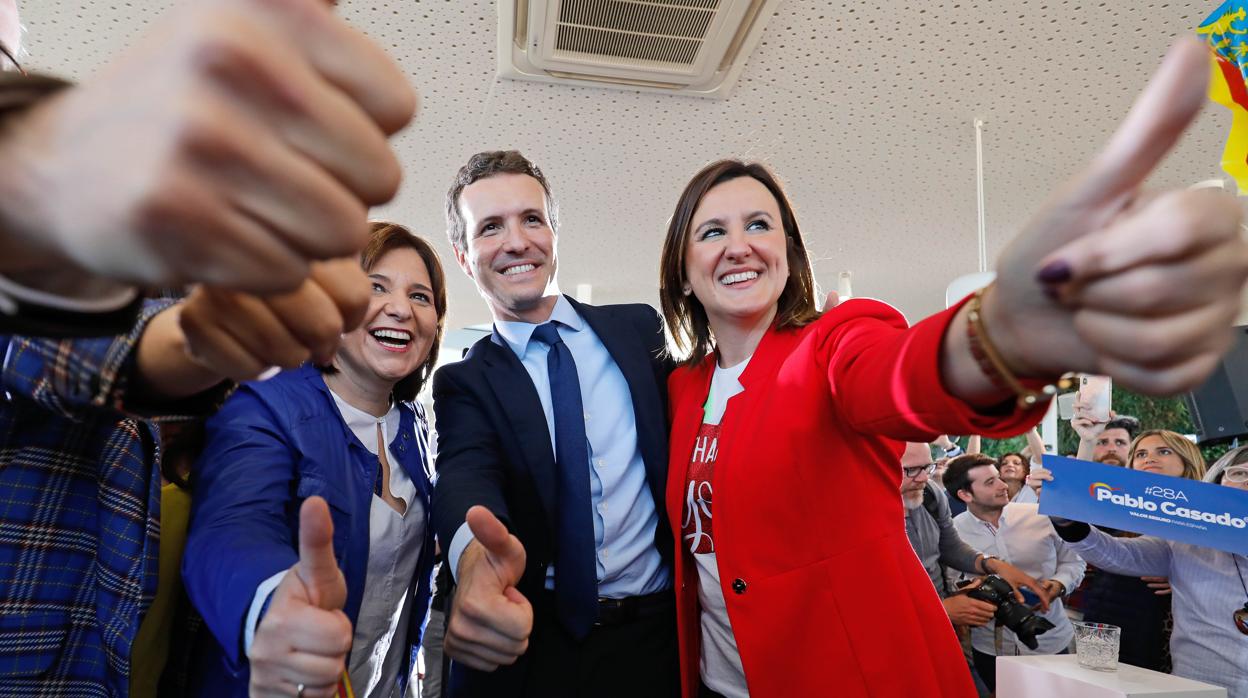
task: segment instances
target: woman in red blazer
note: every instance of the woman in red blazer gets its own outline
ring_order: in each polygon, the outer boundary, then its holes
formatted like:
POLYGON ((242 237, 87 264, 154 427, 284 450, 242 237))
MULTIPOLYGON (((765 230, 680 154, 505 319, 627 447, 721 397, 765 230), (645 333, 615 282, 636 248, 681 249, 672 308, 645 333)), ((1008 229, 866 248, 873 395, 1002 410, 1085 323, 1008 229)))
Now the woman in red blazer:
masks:
MULTIPOLYGON (((673 337, 690 359, 670 377, 671 441, 666 504, 677 542, 675 570, 683 688, 685 696, 969 696, 975 693, 951 624, 905 533, 898 465, 904 441, 928 441, 943 433, 978 433, 997 438, 1024 432, 1041 418, 1049 395, 1034 390, 1067 370, 1100 370, 1147 392, 1172 391, 1202 379, 1228 344, 1220 336, 1234 314, 1248 266, 1248 246, 1237 236, 1235 203, 1193 192, 1170 194, 1166 213, 1168 242, 1160 245, 1156 210, 1139 216, 1125 195, 1147 171, 1138 161, 1129 176, 1093 168, 1068 195, 1087 207, 1074 213, 1061 199, 1003 254, 997 283, 910 328, 895 309, 878 301, 852 299, 822 313, 816 306, 813 275, 792 208, 774 177, 761 166, 723 160, 701 170, 685 188, 670 224, 661 259, 661 301, 673 337), (1195 286, 1148 308, 1129 295, 1107 298, 1098 285, 1120 283, 1142 269, 1148 272, 1136 292, 1151 293, 1201 269, 1218 293, 1195 286), (1112 233, 1134 261, 1117 269, 1112 253, 1086 269, 1067 256, 1071 245, 1088 245, 1112 233), (1123 332, 1156 338, 1145 352, 1117 345, 1123 332), (1166 340, 1158 331, 1181 319, 1188 342, 1166 340), (1087 189, 1117 190, 1103 205, 1089 204, 1087 189), (1084 322, 1094 310, 1100 323, 1084 322)), ((1127 121, 1156 159, 1158 132, 1147 129, 1151 113, 1127 121)), ((1185 71, 1195 72, 1203 58, 1184 48, 1185 71)), ((1199 90, 1169 103, 1199 99, 1199 90)))
POLYGON ((662 300, 676 337, 704 311, 717 346, 674 373, 669 384, 673 420, 666 505, 677 532, 676 580, 682 671, 687 696, 697 695, 699 677, 711 690, 726 695, 774 696, 855 695, 973 695, 973 687, 951 624, 907 537, 898 489, 902 440, 926 441, 941 433, 979 433, 998 437, 1024 431, 1041 417, 1043 408, 983 415, 950 395, 941 382, 938 353, 945 330, 962 306, 943 312, 909 330, 899 312, 880 302, 853 299, 821 315, 814 304, 812 277, 791 211, 774 179, 761 166, 723 161, 697 175, 673 222, 662 264, 665 271, 678 264, 681 281, 662 300), (734 335, 720 313, 731 319, 760 319, 734 335), (791 316, 790 328, 776 329, 779 316, 791 316))

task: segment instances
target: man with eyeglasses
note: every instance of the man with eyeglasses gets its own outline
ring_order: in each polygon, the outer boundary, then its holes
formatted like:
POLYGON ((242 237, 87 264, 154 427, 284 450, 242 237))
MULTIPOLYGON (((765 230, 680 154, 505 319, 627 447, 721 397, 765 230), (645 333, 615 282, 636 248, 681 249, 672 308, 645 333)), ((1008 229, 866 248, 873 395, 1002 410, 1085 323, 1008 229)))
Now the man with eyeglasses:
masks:
MULTIPOLYGON (((955 626, 978 627, 992 621, 997 606, 951 590, 946 582, 944 569, 951 568, 974 574, 996 574, 1006 580, 1016 589, 1021 586, 1035 590, 1041 587, 1039 582, 1012 565, 994 557, 984 555, 964 542, 954 528, 948 500, 932 481, 932 475, 936 469, 928 444, 907 443, 901 459, 902 477, 900 489, 905 511, 907 535, 943 603, 950 620, 955 626)), ((968 665, 981 696, 986 696, 989 692, 968 659, 968 665)))
POLYGON ((930 484, 930 477, 935 468, 928 445, 919 443, 908 443, 901 459, 902 479, 900 490, 905 510, 907 533, 912 546, 928 573, 934 587, 943 599, 951 620, 955 625, 978 626, 990 621, 996 609, 993 605, 960 594, 952 595, 946 585, 942 568, 950 568, 973 574, 997 574, 1016 588, 1025 587, 1037 593, 1042 587, 1039 581, 1014 566, 995 557, 985 555, 965 543, 954 528, 948 503, 944 494, 930 484))

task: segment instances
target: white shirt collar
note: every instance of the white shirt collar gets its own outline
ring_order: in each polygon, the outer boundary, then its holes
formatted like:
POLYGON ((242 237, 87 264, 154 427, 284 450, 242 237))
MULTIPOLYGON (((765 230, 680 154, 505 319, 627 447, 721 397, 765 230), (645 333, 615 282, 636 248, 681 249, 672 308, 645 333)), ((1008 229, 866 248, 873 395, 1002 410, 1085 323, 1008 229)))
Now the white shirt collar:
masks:
POLYGON ((376 429, 378 424, 382 424, 383 432, 383 438, 389 441, 397 431, 400 416, 398 404, 392 400, 389 410, 380 418, 350 405, 330 388, 330 393, 346 425, 368 450, 376 455, 377 449, 376 429))
POLYGON ((972 513, 970 515, 984 526, 994 531, 998 531, 1003 528, 1005 528, 1008 522, 1008 515, 1011 509, 1011 507, 1008 503, 1003 509, 997 524, 995 525, 990 521, 982 519, 972 513))
MULTIPOLYGON (((401 416, 399 404, 392 401, 390 408, 382 418, 374 416, 349 404, 330 389, 331 394, 342 418, 347 426, 363 446, 374 456, 379 456, 377 433, 377 424, 382 425, 382 437, 387 449, 401 428, 401 416)), ((411 505, 416 495, 416 485, 407 474, 396 454, 391 450, 391 457, 386 458, 390 465, 390 490, 394 495, 405 499, 411 505)))
MULTIPOLYGON (((495 332, 520 359, 524 359, 533 332, 540 323, 531 323, 519 321, 495 321, 494 326, 495 332)), ((564 295, 559 295, 554 308, 548 321, 554 321, 575 332, 581 331, 584 327, 584 321, 564 295)))

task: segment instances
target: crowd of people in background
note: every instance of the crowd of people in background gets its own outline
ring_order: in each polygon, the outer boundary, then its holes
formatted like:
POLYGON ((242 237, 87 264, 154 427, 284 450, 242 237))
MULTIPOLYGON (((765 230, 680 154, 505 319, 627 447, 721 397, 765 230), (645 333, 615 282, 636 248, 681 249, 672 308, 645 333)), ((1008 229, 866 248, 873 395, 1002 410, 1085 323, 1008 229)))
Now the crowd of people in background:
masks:
MULTIPOLYGON (((779 177, 765 166, 733 159, 691 164, 661 245, 657 297, 609 307, 583 304, 558 292, 558 238, 563 232, 551 180, 517 150, 482 150, 448 178, 446 233, 455 265, 472 281, 494 321, 491 334, 436 371, 449 303, 442 261, 424 232, 366 218, 368 208, 394 196, 402 167, 386 140, 413 117, 416 95, 395 62, 319 0, 230 0, 182 5, 105 71, 79 86, 18 71, 15 4, 1 1, 0 148, 0 344, 0 695, 407 696, 436 690, 443 696, 766 696, 969 695, 993 691, 996 656, 1070 651, 1070 610, 1113 621, 1133 609, 1129 655, 1143 665, 1228 686, 1233 698, 1248 698, 1248 629, 1223 612, 1248 566, 1230 553, 1042 517, 1036 505, 1051 478, 1034 428, 1026 450, 995 458, 942 437, 940 459, 926 445, 942 433, 1004 439, 1035 427, 1068 372, 1099 372, 1141 393, 1172 394, 1198 385, 1227 350, 1248 268, 1238 203, 1211 190, 1145 192, 1141 186, 1205 101, 1206 49, 1195 39, 1180 40, 1103 151, 1046 202, 999 256, 997 281, 915 324, 880 300, 820 301, 804 229, 779 177), (995 627, 997 580, 1052 628, 1036 637, 995 627)), ((1210 469, 1185 437, 1124 418, 1077 423, 1084 458, 1246 489, 1248 452, 1235 448, 1210 469)))
MULTIPOLYGON (((1119 658, 1123 663, 1225 686, 1234 697, 1248 691, 1248 674, 1243 664, 1245 630, 1231 621, 1236 599, 1248 599, 1239 571, 1247 566, 1233 553, 1109 528, 1041 516, 1035 506, 1010 496, 1005 471, 1036 468, 1038 476, 1023 476, 1035 502, 1052 475, 1043 466, 1044 445, 1035 429, 1028 433, 1026 455, 1008 452, 996 458, 980 453, 981 439, 969 437, 966 451, 946 435, 930 444, 910 443, 901 460, 903 497, 910 540, 944 601, 951 622, 960 629, 979 695, 991 695, 995 681, 994 655, 1063 654, 1073 651, 1070 618, 1121 628, 1119 658), (1036 590, 1035 578, 1045 590, 1035 598, 1018 595, 1053 625, 1033 648, 1022 645, 1008 628, 998 627, 995 605, 969 594, 989 574, 997 574, 1019 591, 1036 590), (999 556, 1019 566, 1022 576, 1012 569, 990 569, 981 562, 999 556), (967 510, 953 518, 949 513, 949 501, 962 500, 967 510)), ((1099 422, 1078 411, 1070 423, 1078 439, 1078 450, 1067 455, 1077 459, 1248 490, 1248 446, 1232 446, 1210 467, 1193 437, 1162 429, 1142 430, 1138 419, 1120 414, 1099 422)))

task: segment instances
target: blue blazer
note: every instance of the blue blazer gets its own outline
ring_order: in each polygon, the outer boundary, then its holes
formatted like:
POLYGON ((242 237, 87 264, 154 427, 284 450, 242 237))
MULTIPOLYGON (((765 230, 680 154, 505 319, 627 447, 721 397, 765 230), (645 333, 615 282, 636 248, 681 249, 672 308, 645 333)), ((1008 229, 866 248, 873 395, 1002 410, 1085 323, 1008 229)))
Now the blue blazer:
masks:
MULTIPOLYGON (((267 578, 297 563, 299 507, 308 496, 321 496, 328 502, 334 526, 334 552, 349 589, 344 611, 354 625, 361 605, 369 550, 369 516, 378 461, 346 426, 319 371, 311 365, 284 372, 266 381, 243 384, 207 424, 204 450, 193 471, 194 491, 190 528, 182 569, 187 592, 213 636, 200 644, 193 683, 200 696, 246 696, 249 672, 243 645, 243 626, 258 586, 267 578)), ((426 534, 416 574, 416 599, 408 631, 409 663, 414 663, 429 605, 434 550, 427 436, 423 409, 416 403, 401 403, 401 426, 390 447, 421 496, 426 519, 426 534)))

